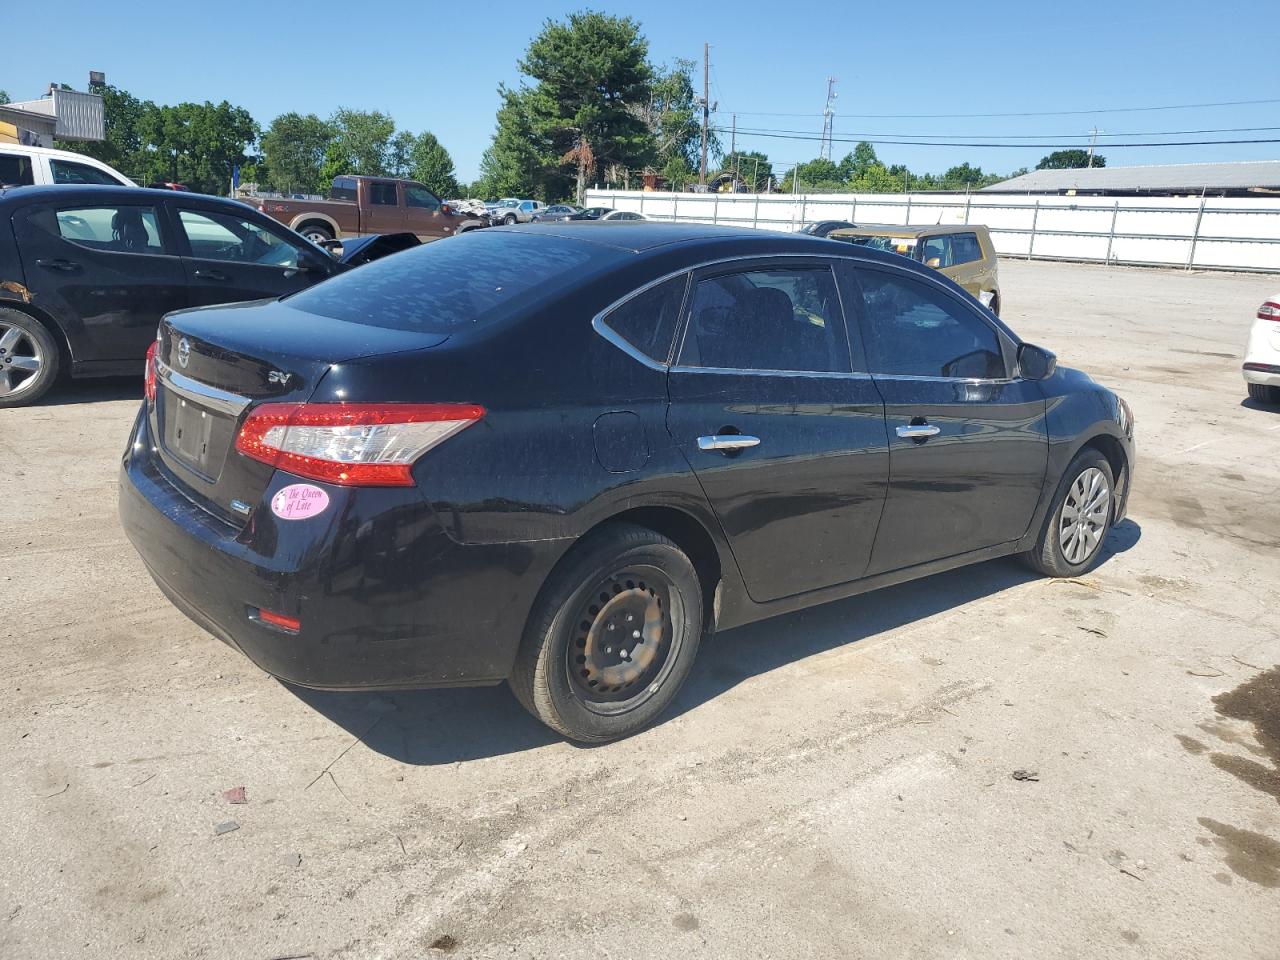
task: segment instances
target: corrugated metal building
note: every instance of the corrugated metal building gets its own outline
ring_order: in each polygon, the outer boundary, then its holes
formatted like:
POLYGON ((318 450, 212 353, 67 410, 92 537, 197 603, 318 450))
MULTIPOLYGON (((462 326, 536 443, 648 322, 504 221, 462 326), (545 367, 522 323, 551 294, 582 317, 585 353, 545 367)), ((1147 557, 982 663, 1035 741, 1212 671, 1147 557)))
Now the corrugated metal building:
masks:
POLYGON ((1099 196, 1196 196, 1237 197, 1280 194, 1280 160, 1274 160, 1068 169, 1038 170, 983 188, 981 193, 1099 196))
POLYGON ((51 87, 49 95, 40 99, 14 102, 0 106, 0 121, 12 124, 19 130, 30 134, 36 145, 54 147, 54 140, 101 141, 105 135, 103 98, 98 94, 51 87))

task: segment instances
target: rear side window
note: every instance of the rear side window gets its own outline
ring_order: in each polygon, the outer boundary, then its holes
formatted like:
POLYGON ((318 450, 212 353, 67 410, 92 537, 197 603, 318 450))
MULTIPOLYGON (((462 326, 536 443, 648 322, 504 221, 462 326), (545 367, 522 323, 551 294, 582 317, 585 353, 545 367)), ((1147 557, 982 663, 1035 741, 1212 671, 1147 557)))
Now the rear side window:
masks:
POLYGON ((982 250, 976 235, 972 233, 965 233, 952 236, 952 249, 953 263, 958 265, 983 260, 982 250))
POLYGON ((103 252, 122 253, 163 254, 155 207, 128 205, 105 206, 55 210, 50 209, 40 210, 32 215, 29 222, 39 228, 78 245, 103 252))
POLYGON ((330 195, 332 200, 356 201, 358 197, 356 179, 349 177, 338 177, 333 180, 330 195))
POLYGON ((384 205, 393 206, 397 205, 397 191, 394 183, 374 182, 370 185, 370 202, 374 205, 384 205))
POLYGON ((499 322, 527 309, 533 309, 588 279, 594 269, 618 262, 625 254, 593 244, 515 233, 476 231, 469 234, 417 247, 339 275, 283 301, 292 308, 337 319, 393 329, 447 334, 499 322))
POLYGON ((620 305, 603 318, 604 323, 641 353, 658 363, 665 364, 669 360, 673 338, 687 283, 687 273, 658 284, 620 305))
POLYGON ((13 186, 34 185, 34 177, 31 159, 23 155, 0 153, 0 186, 13 186))
POLYGON ((679 361, 684 366, 725 369, 850 373, 850 363, 841 309, 834 278, 828 267, 744 271, 707 278, 695 283, 687 328, 679 361))
POLYGON ((905 275, 859 268, 856 272, 865 305, 863 331, 871 373, 886 376, 998 379, 1008 376, 997 332, 959 301, 936 287, 905 275))
POLYGON ((51 159, 50 168, 54 182, 60 184, 81 184, 118 186, 122 184, 120 180, 106 172, 87 164, 57 159, 51 159))

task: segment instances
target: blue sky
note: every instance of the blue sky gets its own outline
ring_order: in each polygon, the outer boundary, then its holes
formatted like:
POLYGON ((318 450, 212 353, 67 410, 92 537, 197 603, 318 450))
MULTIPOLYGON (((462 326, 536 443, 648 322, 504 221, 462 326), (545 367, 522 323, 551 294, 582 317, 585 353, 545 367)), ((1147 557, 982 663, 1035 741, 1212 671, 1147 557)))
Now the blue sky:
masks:
MULTIPOLYGON (((876 115, 1048 113, 1280 98, 1280 77, 1263 53, 1276 21, 1275 1, 1204 4, 1131 2, 1055 4, 1013 3, 734 3, 727 6, 654 0, 629 8, 597 2, 593 8, 638 16, 655 61, 701 57, 703 41, 712 43, 712 99, 720 103, 716 120, 727 128, 736 110, 740 129, 820 132, 827 75, 839 78, 835 136, 936 134, 977 141, 993 135, 1043 135, 1057 143, 1100 127, 1099 149, 1111 165, 1280 158, 1280 143, 1120 149, 1106 143, 1161 138, 1110 134, 1280 126, 1280 102, 1215 108, 952 119, 876 115)), ((40 4, 14 3, 4 12, 5 56, 0 62, 0 86, 16 100, 40 95, 50 80, 84 87, 89 69, 104 70, 111 83, 158 102, 225 99, 247 108, 262 125, 288 109, 327 115, 339 106, 387 111, 402 129, 433 131, 451 152, 461 179, 471 180, 492 134, 499 82, 518 83, 516 62, 544 20, 581 8, 579 4, 344 2, 226 6, 133 0, 126 5, 62 0, 55 21, 40 4)), ((964 160, 1000 172, 1035 164, 1049 149, 1029 146, 1012 149, 883 145, 876 148, 882 160, 936 173, 964 160)), ((743 134, 739 147, 765 151, 779 171, 818 154, 818 143, 743 134)), ((1280 130, 1205 134, 1184 139, 1280 139, 1280 130)), ((853 145, 836 143, 837 159, 853 145)))

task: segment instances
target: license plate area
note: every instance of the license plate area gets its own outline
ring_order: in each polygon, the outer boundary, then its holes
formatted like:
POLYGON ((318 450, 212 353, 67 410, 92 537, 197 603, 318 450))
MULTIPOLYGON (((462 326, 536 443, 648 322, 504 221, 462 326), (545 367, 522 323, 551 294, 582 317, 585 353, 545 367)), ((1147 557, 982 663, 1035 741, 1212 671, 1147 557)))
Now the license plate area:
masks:
POLYGON ((221 471, 232 436, 234 422, 231 418, 166 389, 160 392, 162 429, 162 441, 167 452, 183 466, 208 483, 215 483, 221 471))

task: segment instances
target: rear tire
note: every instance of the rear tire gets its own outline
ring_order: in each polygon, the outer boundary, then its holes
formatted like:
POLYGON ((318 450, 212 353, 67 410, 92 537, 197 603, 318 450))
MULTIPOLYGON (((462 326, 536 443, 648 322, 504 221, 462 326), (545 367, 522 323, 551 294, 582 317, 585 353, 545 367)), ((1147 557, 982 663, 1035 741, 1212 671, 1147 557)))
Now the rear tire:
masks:
POLYGON ((26 313, 8 308, 0 308, 0 408, 20 407, 34 402, 46 393, 57 379, 61 357, 56 339, 46 326, 26 313))
POLYGON ((546 582, 532 612, 508 683, 516 697, 534 716, 564 736, 582 742, 603 742, 632 735, 652 723, 674 698, 691 670, 703 629, 702 589, 692 562, 676 543, 647 528, 619 523, 605 526, 574 547, 546 582))
POLYGON ((335 239, 333 231, 323 224, 309 223, 300 228, 298 232, 313 243, 319 244, 323 242, 335 239))
POLYGON ((1271 405, 1280 404, 1280 387, 1265 384, 1247 383, 1249 397, 1258 402, 1271 405))
POLYGON ((1100 452, 1088 447, 1077 454, 1065 471, 1034 548, 1021 556, 1030 567, 1047 576, 1058 577, 1075 577, 1084 574, 1098 562, 1115 513, 1115 482, 1110 464, 1100 452))

